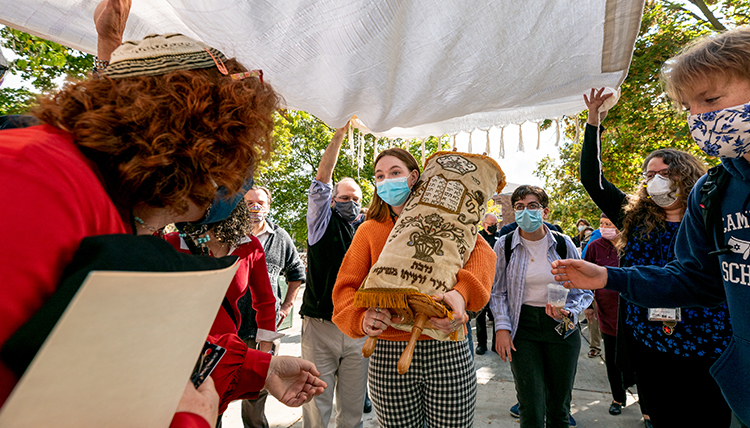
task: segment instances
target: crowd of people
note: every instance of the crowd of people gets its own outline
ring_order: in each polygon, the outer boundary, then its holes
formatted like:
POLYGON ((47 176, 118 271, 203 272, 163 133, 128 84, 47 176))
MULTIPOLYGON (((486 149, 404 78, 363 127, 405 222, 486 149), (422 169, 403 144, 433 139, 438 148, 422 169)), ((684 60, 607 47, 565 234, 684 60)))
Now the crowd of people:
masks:
MULTIPOLYGON (((373 408, 382 427, 472 427, 478 391, 471 341, 439 340, 425 334, 418 337, 408 373, 395 370, 411 334, 393 326, 403 321, 391 308, 354 305, 355 295, 378 260, 424 172, 410 152, 396 147, 380 152, 373 163, 375 192, 364 215, 361 185, 351 178, 332 180, 348 125, 335 131, 309 187, 307 211, 307 263, 303 263, 290 235, 269 218, 273 190, 253 183, 254 166, 271 151, 273 115, 282 101, 260 70, 251 70, 215 49, 181 34, 150 35, 142 40, 122 42, 130 1, 104 0, 97 7, 98 56, 93 76, 41 98, 31 117, 3 121, 0 136, 0 212, 12 244, 1 247, 0 288, 0 407, 6 400, 31 361, 8 356, 27 338, 30 320, 60 299, 59 290, 77 287, 90 270, 189 271, 220 269, 238 261, 238 267, 206 340, 227 350, 214 372, 198 389, 188 382, 172 420, 171 427, 215 427, 231 401, 241 400, 244 427, 269 427, 264 404, 269 393, 288 406, 302 406, 304 428, 326 428, 333 417, 338 428, 363 427, 363 414, 373 408), (302 288, 301 358, 280 356, 280 328, 302 288), (368 338, 377 339, 369 359, 362 354, 368 338)), ((704 163, 689 153, 667 147, 644 155, 643 176, 630 196, 604 178, 599 143, 607 114, 601 107, 610 95, 593 88, 584 98, 589 112, 581 154, 581 183, 601 211, 597 230, 587 219, 579 218, 573 238, 548 221, 551 201, 543 188, 523 184, 510 195, 512 221, 498 230, 499 219, 491 213, 482 217, 477 239, 450 288, 431 297, 451 310, 451 316, 429 318, 431 328, 453 337, 476 314, 477 355, 492 351, 512 369, 518 402, 510 410, 523 428, 576 426, 570 410, 581 345, 581 322, 589 324, 589 358, 604 356, 612 398, 608 413, 619 416, 626 403, 626 390, 634 384, 646 427, 747 425, 750 420, 750 354, 747 313, 740 304, 750 298, 748 211, 750 171, 750 28, 741 28, 697 41, 672 60, 663 73, 667 95, 690 111, 689 124, 694 139, 708 155, 722 157, 722 165, 706 173, 704 163), (557 283, 568 287, 561 301, 549 300, 557 283)))

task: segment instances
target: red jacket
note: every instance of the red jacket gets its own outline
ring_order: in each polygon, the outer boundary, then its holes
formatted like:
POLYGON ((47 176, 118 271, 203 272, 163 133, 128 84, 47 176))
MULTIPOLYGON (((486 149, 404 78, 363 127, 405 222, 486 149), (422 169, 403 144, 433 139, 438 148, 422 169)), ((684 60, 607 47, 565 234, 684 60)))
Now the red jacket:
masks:
MULTIPOLYGON (((46 124, 28 128, 3 130, 0 135, 0 223, 5 225, 4 236, 6 244, 0 247, 0 347, 41 308, 49 296, 55 292, 64 268, 71 260, 82 239, 91 236, 131 232, 107 194, 94 165, 79 151, 71 135, 46 124)), ((227 334, 209 337, 213 342, 230 347, 221 362, 234 368, 233 372, 213 372, 216 386, 228 394, 251 396, 263 387, 271 355, 237 348, 238 337, 227 334)), ((0 407, 4 402, 19 380, 4 364, 0 363, 0 407)), ((198 415, 178 412, 172 422, 172 427, 209 427, 208 422, 198 415)))
MULTIPOLYGON (((225 297, 231 308, 231 315, 223 304, 210 330, 209 341, 227 349, 227 352, 211 374, 220 397, 219 413, 225 411, 230 402, 238 399, 255 398, 264 385, 270 359, 270 354, 249 350, 246 345, 236 334, 241 322, 241 317, 236 303, 250 288, 254 307, 257 313, 256 319, 259 328, 275 332, 276 309, 276 299, 270 284, 263 249, 257 238, 251 236, 247 242, 242 243, 229 254, 240 257, 240 266, 228 289, 225 297)), ((176 249, 184 253, 191 253, 177 233, 170 233, 164 237, 176 249)))
MULTIPOLYGON (((595 290, 595 298, 597 305, 597 317, 599 321, 599 327, 602 332, 611 336, 616 336, 617 332, 617 321, 618 315, 619 293, 612 290, 600 289, 602 290, 595 290)), ((619 258, 617 250, 613 244, 608 240, 604 238, 599 238, 590 242, 587 248, 584 259, 601 266, 619 267, 619 258)))

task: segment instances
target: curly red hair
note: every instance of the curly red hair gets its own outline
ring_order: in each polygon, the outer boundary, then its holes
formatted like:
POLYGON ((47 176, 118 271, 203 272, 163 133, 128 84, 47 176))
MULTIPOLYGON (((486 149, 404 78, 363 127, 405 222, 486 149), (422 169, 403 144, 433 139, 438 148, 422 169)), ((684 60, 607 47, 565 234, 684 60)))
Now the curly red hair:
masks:
MULTIPOLYGON (((119 79, 101 78, 67 84, 62 90, 41 99, 33 114, 47 124, 71 133, 81 151, 96 164, 104 179, 108 194, 119 207, 129 210, 141 203, 157 207, 170 207, 181 213, 186 212, 189 199, 199 206, 206 206, 215 198, 217 186, 223 186, 233 193, 237 192, 249 177, 257 160, 268 155, 271 147, 274 111, 280 106, 281 98, 268 84, 264 84, 257 78, 234 80, 213 68, 177 71, 158 76, 142 76, 119 79)), ((247 70, 234 59, 225 62, 229 74, 247 70)))

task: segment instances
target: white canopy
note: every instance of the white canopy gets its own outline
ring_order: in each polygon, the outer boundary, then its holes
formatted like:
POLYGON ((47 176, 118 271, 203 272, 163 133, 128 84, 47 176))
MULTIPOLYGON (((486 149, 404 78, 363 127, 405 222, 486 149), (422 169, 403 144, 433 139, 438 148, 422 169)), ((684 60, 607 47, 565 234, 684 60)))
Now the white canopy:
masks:
MULTIPOLYGON (((416 138, 575 114, 585 109, 581 95, 592 87, 618 87, 626 76, 639 26, 644 0, 262 0, 134 0, 125 39, 136 39, 151 33, 179 32, 203 41, 240 60, 248 68, 263 68, 266 79, 282 94, 289 108, 307 111, 334 127, 341 127, 355 114, 374 134, 391 137, 416 138)), ((92 16, 98 0, 22 0, 4 3, 0 12, 0 23, 94 54, 96 37, 92 16)))

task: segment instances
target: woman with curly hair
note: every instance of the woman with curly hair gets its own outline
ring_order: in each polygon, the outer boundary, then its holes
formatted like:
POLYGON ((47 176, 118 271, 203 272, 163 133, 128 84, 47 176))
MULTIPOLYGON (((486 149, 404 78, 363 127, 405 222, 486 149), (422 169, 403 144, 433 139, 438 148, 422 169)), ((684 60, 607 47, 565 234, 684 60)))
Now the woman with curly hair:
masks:
MULTIPOLYGON (((695 308, 676 308, 648 309, 621 298, 617 338, 617 361, 630 363, 635 374, 641 406, 647 426, 729 426, 731 413, 716 382, 709 373, 709 368, 727 347, 732 334, 726 303, 713 309, 695 308), (670 402, 664 402, 665 394, 671 395, 670 402), (685 391, 701 391, 697 394, 690 394, 685 391), (677 399, 681 406, 673 405, 677 399)), ((675 238, 685 212, 687 197, 698 179, 705 173, 704 165, 692 155, 675 149, 659 149, 649 154, 643 162, 643 179, 635 195, 628 196, 606 180, 601 171, 597 138, 604 128, 599 125, 608 112, 597 112, 609 95, 602 95, 603 90, 592 89, 589 97, 583 95, 589 111, 581 157, 581 181, 592 199, 621 232, 616 243, 622 267, 645 265, 664 266, 675 258, 675 238)))
MULTIPOLYGON (((187 221, 209 223, 224 219, 242 198, 238 191, 251 185, 253 164, 269 151, 273 127, 273 115, 281 99, 267 82, 215 49, 180 34, 151 35, 139 41, 128 41, 120 45, 130 2, 110 0, 97 7, 96 21, 100 55, 96 77, 67 84, 60 91, 42 98, 33 113, 43 124, 21 129, 2 130, 0 139, 0 221, 9 226, 5 236, 15 244, 0 248, 0 314, 0 347, 35 314, 56 291, 64 271, 84 238, 112 234, 151 234, 170 223, 187 221)), ((287 401, 299 405, 322 390, 313 365, 273 359, 267 354, 246 351, 247 347, 237 353, 238 365, 245 365, 253 375, 243 387, 258 392, 264 385, 289 386, 283 375, 305 377, 296 396, 287 401)), ((0 406, 18 382, 18 375, 0 361, 0 406)), ((241 340, 228 334, 228 340, 242 344, 241 340)))
MULTIPOLYGON (((333 322, 347 335, 354 338, 375 337, 379 339, 369 362, 368 378, 371 398, 381 427, 467 427, 473 424, 477 390, 474 366, 467 342, 439 341, 423 334, 418 339, 411 368, 405 375, 399 375, 396 371, 397 363, 412 333, 389 327, 401 319, 392 316, 388 309, 355 307, 353 303, 355 293, 379 258, 393 228, 420 176, 419 164, 408 151, 398 148, 391 148, 380 153, 375 162, 375 179, 377 190, 370 205, 365 222, 360 225, 340 268, 332 295, 334 304, 333 322)), ((444 301, 453 309, 454 319, 442 318, 430 318, 430 322, 438 329, 447 334, 464 325, 468 318, 466 310, 478 311, 485 305, 492 279, 494 259, 491 250, 485 240, 479 239, 465 265, 457 274, 457 282, 451 291, 435 295, 435 299, 444 301)))
MULTIPOLYGON (((228 218, 219 222, 207 224, 188 223, 180 225, 181 232, 168 233, 164 238, 177 250, 187 254, 206 255, 214 257, 235 256, 239 258, 239 266, 226 294, 224 303, 213 323, 208 335, 218 337, 230 331, 234 336, 239 330, 241 319, 241 313, 237 305, 239 299, 248 293, 251 297, 253 308, 256 312, 255 320, 258 326, 258 350, 273 355, 273 340, 284 336, 276 332, 276 299, 268 277, 265 254, 259 240, 251 235, 252 226, 249 209, 245 203, 238 203, 228 218)), ((242 378, 242 368, 224 366, 222 359, 218 364, 212 376, 227 377, 232 387, 224 388, 224 382, 216 382, 221 389, 231 391, 220 396, 219 413, 223 413, 231 401, 242 398, 246 393, 246 389, 237 384, 242 378)), ((239 349, 246 347, 238 344, 239 349)))

